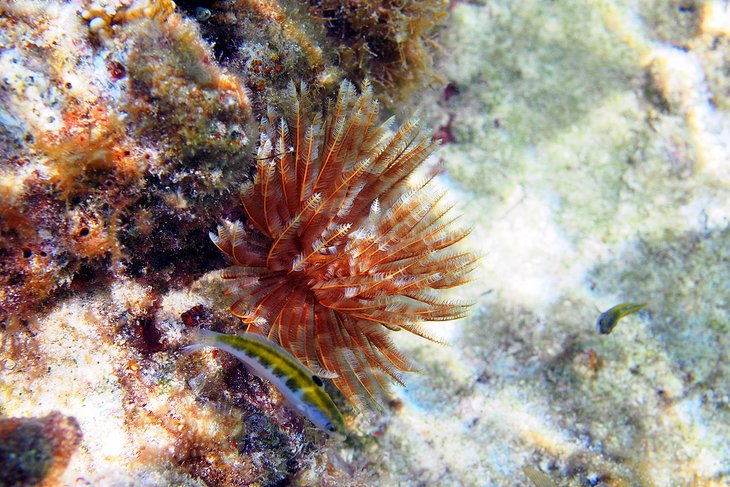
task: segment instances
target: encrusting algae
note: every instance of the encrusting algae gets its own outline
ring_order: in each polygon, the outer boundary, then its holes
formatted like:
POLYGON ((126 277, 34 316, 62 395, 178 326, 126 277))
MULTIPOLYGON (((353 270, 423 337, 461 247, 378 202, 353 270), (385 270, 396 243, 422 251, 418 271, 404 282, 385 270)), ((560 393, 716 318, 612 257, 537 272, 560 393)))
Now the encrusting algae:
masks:
POLYGON ((311 110, 304 83, 299 92, 290 84, 288 109, 279 122, 273 112, 262 122, 256 176, 242 188, 241 199, 248 222, 224 222, 211 237, 233 266, 222 274, 236 300, 230 310, 248 325, 248 331, 265 335, 290 352, 309 369, 335 373, 334 384, 351 401, 359 405, 365 397, 375 402, 387 391, 387 377, 402 384, 398 371, 411 371, 408 361, 394 349, 387 332, 402 330, 433 340, 420 322, 452 320, 466 315, 469 304, 443 297, 441 291, 466 283, 478 259, 474 253, 454 247, 470 232, 455 225, 456 218, 431 179, 412 184, 412 175, 439 145, 412 120, 392 133, 389 122, 378 123, 378 106, 367 83, 359 96, 351 83, 344 81, 335 102, 328 107, 326 118, 311 110))
POLYGON ((433 68, 433 52, 437 50, 436 28, 446 16, 450 2, 445 0, 373 0, 365 2, 358 0, 309 0, 311 13, 323 21, 328 36, 335 45, 340 59, 340 66, 350 80, 372 79, 378 90, 384 90, 388 95, 387 102, 405 100, 407 96, 418 92, 425 84, 444 81, 433 68))
MULTIPOLYGON (((16 2, 0 5, 0 64, 3 68, 2 122, 0 133, 0 316, 14 331, 20 322, 31 321, 43 303, 51 303, 72 285, 99 284, 107 278, 125 275, 145 275, 159 287, 164 287, 162 275, 169 274, 170 253, 199 252, 209 224, 231 185, 246 173, 246 125, 253 119, 244 86, 217 64, 194 22, 180 14, 173 2, 73 2, 16 2)), ((189 274, 187 267, 176 274, 189 274)))

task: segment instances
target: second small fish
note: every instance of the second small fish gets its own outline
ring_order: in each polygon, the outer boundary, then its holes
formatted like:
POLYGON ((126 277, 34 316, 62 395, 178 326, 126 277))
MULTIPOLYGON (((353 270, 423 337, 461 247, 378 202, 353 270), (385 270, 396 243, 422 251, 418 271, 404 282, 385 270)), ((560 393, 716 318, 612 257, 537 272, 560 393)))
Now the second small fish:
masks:
POLYGON ((616 326, 619 320, 628 315, 637 312, 646 306, 646 303, 623 303, 613 307, 606 311, 600 314, 596 322, 596 326, 600 334, 609 334, 616 326))
POLYGON ((184 348, 186 352, 209 346, 217 348, 233 355, 249 367, 253 373, 269 381, 277 387, 294 410, 331 435, 338 437, 344 437, 346 430, 344 419, 337 407, 324 389, 321 378, 313 373, 287 351, 261 335, 246 333, 239 335, 229 335, 201 329, 194 332, 191 345, 184 348))

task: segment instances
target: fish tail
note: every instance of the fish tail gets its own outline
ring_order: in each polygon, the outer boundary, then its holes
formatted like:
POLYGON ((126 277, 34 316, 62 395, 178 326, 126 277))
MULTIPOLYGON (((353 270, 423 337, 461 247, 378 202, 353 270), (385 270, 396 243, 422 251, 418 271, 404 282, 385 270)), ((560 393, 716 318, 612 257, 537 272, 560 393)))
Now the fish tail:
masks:
POLYGON ((209 346, 215 346, 218 339, 219 333, 204 329, 197 329, 188 334, 191 342, 190 344, 181 348, 181 351, 185 353, 191 353, 193 352, 209 346))

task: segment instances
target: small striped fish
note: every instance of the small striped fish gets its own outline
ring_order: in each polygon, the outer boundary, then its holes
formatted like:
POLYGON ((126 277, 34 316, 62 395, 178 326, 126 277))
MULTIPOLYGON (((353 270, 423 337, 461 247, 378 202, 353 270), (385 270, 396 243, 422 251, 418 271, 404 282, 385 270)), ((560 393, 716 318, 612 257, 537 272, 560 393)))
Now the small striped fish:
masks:
POLYGON ((600 334, 610 334, 611 332, 617 325, 619 320, 628 315, 637 312, 648 305, 645 303, 623 303, 613 307, 599 315, 596 324, 597 329, 600 334))
POLYGON ((322 380, 288 352, 261 335, 249 333, 238 335, 228 335, 200 329, 192 335, 192 344, 184 348, 185 351, 193 351, 208 346, 217 348, 233 355, 245 364, 252 373, 271 382, 284 396, 294 411, 302 415, 319 428, 336 437, 344 437, 346 430, 343 416, 323 387, 322 380))

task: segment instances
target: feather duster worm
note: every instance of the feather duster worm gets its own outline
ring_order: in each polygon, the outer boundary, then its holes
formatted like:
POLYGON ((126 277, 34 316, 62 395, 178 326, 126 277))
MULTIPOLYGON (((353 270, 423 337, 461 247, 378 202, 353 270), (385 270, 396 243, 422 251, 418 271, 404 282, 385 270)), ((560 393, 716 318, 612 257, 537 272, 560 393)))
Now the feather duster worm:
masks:
POLYGON ((367 84, 359 95, 351 83, 343 82, 335 102, 329 105, 324 119, 307 107, 306 86, 288 88, 287 113, 279 122, 271 111, 262 122, 257 169, 253 181, 243 186, 241 200, 250 225, 248 231, 241 222, 224 222, 211 237, 233 266, 221 274, 230 282, 229 290, 238 298, 230 310, 248 324, 248 331, 267 335, 315 372, 334 379, 335 385, 356 405, 365 397, 377 402, 389 385, 388 377, 402 384, 398 371, 411 371, 408 361, 394 349, 387 332, 402 330, 433 340, 420 324, 425 321, 445 321, 465 316, 469 304, 441 298, 439 291, 465 283, 478 258, 471 252, 452 248, 469 233, 453 224, 456 218, 442 200, 443 195, 429 179, 413 186, 406 180, 439 145, 412 120, 393 133, 390 122, 378 123, 378 106, 367 84))

